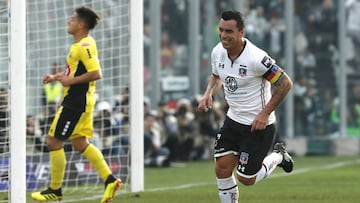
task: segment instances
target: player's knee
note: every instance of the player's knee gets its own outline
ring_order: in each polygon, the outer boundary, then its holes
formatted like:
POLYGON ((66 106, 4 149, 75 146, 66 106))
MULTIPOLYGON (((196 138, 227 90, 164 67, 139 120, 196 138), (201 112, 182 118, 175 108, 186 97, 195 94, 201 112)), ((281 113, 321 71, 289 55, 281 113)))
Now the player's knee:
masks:
POLYGON ((244 185, 246 186, 250 186, 255 184, 256 178, 246 178, 238 175, 237 177, 239 181, 240 182, 244 185))
POLYGON ((78 138, 71 140, 71 144, 72 143, 74 149, 77 151, 82 153, 88 145, 89 143, 85 137, 80 137, 82 138, 78 138))
POLYGON ((63 146, 63 141, 61 141, 53 137, 49 136, 48 135, 47 141, 47 145, 49 150, 54 150, 61 149, 63 146))
POLYGON ((215 168, 216 176, 219 178, 225 178, 229 177, 233 174, 234 168, 235 168, 237 163, 237 159, 236 159, 232 157, 221 157, 216 160, 215 168))
POLYGON ((216 176, 219 178, 226 178, 231 176, 232 174, 232 169, 230 168, 216 166, 215 168, 216 176))

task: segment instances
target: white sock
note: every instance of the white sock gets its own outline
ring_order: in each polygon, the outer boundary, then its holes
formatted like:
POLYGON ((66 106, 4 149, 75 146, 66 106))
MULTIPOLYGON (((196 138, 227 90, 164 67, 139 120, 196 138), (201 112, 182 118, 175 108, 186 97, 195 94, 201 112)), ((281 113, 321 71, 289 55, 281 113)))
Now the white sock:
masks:
POLYGON ((221 179, 217 178, 217 183, 219 191, 219 195, 221 202, 222 203, 238 203, 239 194, 237 184, 234 176, 232 176, 227 178, 221 179))
POLYGON ((263 161, 262 167, 257 174, 256 179, 256 183, 270 175, 273 172, 277 165, 281 163, 283 158, 281 154, 280 153, 272 152, 272 153, 265 157, 263 161))

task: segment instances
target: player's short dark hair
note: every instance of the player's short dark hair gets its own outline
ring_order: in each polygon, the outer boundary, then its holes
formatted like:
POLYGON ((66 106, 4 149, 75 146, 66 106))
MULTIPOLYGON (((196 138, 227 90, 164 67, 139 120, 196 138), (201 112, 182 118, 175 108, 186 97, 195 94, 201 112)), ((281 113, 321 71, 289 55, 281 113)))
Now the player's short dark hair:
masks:
POLYGON ((244 18, 242 14, 238 11, 224 11, 223 13, 222 11, 221 18, 226 21, 231 20, 235 20, 237 22, 236 25, 239 30, 240 30, 244 29, 245 25, 244 24, 244 18))
POLYGON ((88 29, 89 30, 93 29, 97 24, 100 19, 100 17, 94 10, 90 8, 85 6, 81 6, 81 7, 76 8, 75 12, 78 14, 78 18, 82 21, 85 22, 86 26, 88 29))

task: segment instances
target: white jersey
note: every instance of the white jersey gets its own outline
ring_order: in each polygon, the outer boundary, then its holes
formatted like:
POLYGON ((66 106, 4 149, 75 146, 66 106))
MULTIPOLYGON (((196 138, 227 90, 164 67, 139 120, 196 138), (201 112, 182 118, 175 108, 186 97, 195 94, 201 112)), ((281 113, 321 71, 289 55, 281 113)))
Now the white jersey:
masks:
MULTIPOLYGON (((226 100, 229 106, 227 114, 228 117, 237 122, 246 125, 251 125, 256 116, 264 107, 271 98, 271 84, 277 81, 279 77, 283 74, 283 70, 276 66, 274 60, 264 51, 257 47, 248 40, 244 38, 246 44, 242 52, 233 62, 228 56, 227 50, 223 48, 221 42, 216 45, 212 51, 211 59, 212 71, 214 75, 219 76, 222 81, 226 100)), ((272 112, 269 117, 268 125, 274 123, 276 120, 275 113, 272 112)))

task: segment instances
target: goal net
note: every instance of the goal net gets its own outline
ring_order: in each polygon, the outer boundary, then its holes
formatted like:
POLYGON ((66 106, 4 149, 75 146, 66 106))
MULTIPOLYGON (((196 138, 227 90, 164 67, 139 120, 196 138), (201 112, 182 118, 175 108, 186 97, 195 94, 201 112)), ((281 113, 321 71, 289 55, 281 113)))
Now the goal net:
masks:
MULTIPOLYGON (((133 39, 140 32, 142 37, 142 14, 137 13, 141 20, 131 16, 134 10, 142 12, 142 1, 135 3, 129 0, 31 0, 26 2, 26 98, 18 98, 26 100, 26 146, 17 146, 26 148, 26 191, 43 190, 49 185, 50 177, 50 169, 49 156, 46 141, 47 133, 57 107, 61 101, 62 87, 55 84, 48 86, 42 85, 42 78, 46 74, 64 70, 66 63, 66 56, 73 39, 71 35, 67 34, 67 22, 74 12, 75 8, 83 5, 91 7, 99 13, 101 19, 99 23, 91 33, 97 43, 103 78, 97 81, 97 101, 94 113, 94 137, 90 141, 101 150, 114 175, 121 178, 123 182, 122 191, 139 191, 143 189, 141 150, 141 146, 135 151, 136 145, 142 145, 141 141, 130 135, 142 133, 143 88, 142 75, 142 45, 133 39), (133 58, 132 53, 137 53, 138 61, 133 58), (138 160, 133 162, 130 154, 138 160), (134 110, 130 106, 140 106, 134 110), (134 22, 138 22, 137 27, 133 26, 134 22), (136 122, 137 126, 129 125, 136 122), (136 172, 137 177, 133 178, 136 172)), ((73 150, 70 142, 66 142, 64 148, 66 152, 67 164, 63 186, 63 190, 66 196, 75 196, 79 200, 83 198, 97 198, 102 195, 104 187, 103 182, 95 170, 81 154, 73 150)), ((7 50, 11 45, 8 40, 9 36, 8 9, 8 0, 0 0, 0 72, 1 102, 6 101, 6 93, 10 91, 8 79, 10 62, 7 50)), ((10 185, 8 179, 10 154, 6 147, 10 146, 8 139, 0 140, 3 151, 0 152, 0 169, 1 175, 0 192, 8 192, 10 185)), ((7 136, 1 136, 1 139, 15 136, 10 133, 9 126, 9 115, 2 114, 0 121, 2 125, 0 131, 7 136)), ((10 101, 8 105, 2 102, 0 111, 9 110, 10 101)), ((138 139, 143 137, 137 134, 138 139)), ((143 40, 140 36, 138 40, 143 40)), ((15 157, 12 153, 11 157, 15 157)))

